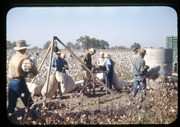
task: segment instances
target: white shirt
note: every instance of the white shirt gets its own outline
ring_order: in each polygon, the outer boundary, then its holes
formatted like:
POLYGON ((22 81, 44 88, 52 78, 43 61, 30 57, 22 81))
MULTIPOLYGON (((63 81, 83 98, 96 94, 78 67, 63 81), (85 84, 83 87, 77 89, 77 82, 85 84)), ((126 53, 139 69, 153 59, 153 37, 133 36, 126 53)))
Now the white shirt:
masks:
POLYGON ((97 65, 99 66, 103 66, 105 62, 105 58, 101 58, 101 57, 97 59, 97 65))

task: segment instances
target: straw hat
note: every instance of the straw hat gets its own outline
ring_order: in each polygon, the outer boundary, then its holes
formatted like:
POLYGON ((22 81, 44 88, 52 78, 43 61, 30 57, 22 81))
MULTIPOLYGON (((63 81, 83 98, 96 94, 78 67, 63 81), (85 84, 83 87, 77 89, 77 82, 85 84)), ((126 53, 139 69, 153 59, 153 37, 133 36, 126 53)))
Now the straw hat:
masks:
POLYGON ((104 54, 106 55, 103 57, 108 58, 111 56, 109 54, 104 54))
POLYGON ((172 77, 171 76, 167 76, 168 79, 172 79, 172 77))
POLYGON ((139 52, 143 54, 147 54, 145 49, 139 49, 139 52))
POLYGON ((57 54, 61 54, 60 50, 59 50, 55 53, 57 54))
POLYGON ((21 50, 25 49, 30 45, 26 45, 25 40, 21 40, 16 42, 16 47, 12 48, 15 50, 21 50))

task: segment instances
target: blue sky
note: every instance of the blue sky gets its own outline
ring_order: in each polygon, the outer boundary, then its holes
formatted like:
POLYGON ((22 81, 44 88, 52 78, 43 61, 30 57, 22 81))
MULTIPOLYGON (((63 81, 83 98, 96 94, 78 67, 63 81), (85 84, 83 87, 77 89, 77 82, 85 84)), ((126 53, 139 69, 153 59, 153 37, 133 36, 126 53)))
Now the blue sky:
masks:
MULTIPOLYGON (((142 47, 166 47, 166 36, 177 36, 177 16, 176 12, 173 8, 169 7, 149 7, 145 7, 19 7, 13 8, 8 12, 7 17, 7 40, 12 42, 24 39, 32 47, 37 46, 42 48, 44 43, 52 39, 53 36, 57 36, 61 41, 65 43, 70 42, 75 43, 78 38, 85 35, 99 39, 102 39, 109 42, 110 46, 122 45, 129 48, 134 42, 140 43, 142 47)), ((60 48, 63 47, 59 45, 60 48)))

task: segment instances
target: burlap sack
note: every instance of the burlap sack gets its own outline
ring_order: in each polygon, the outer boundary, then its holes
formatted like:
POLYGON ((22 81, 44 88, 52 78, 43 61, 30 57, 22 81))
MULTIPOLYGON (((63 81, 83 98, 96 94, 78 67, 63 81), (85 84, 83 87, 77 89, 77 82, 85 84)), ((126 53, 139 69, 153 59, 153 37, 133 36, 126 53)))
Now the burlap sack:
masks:
POLYGON ((71 77, 65 73, 62 73, 57 71, 56 74, 56 80, 60 83, 61 93, 64 94, 71 92, 74 90, 75 90, 76 86, 75 83, 71 77))
MULTIPOLYGON (((55 73, 53 74, 50 75, 50 76, 48 88, 47 93, 47 98, 48 98, 52 97, 57 90, 58 88, 59 83, 58 82, 56 79, 55 73)), ((47 84, 47 80, 41 91, 41 93, 44 97, 46 93, 47 84)))

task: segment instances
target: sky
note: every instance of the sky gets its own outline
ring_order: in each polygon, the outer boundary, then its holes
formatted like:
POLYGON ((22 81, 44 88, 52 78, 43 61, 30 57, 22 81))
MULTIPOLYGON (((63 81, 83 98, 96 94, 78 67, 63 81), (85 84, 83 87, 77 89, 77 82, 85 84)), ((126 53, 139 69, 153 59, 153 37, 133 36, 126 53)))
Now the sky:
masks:
MULTIPOLYGON (((128 48, 135 42, 140 43, 142 48, 147 47, 166 47, 166 36, 177 36, 177 15, 176 11, 172 8, 167 6, 156 6, 126 7, 109 7, 16 7, 9 10, 6 17, 6 40, 12 42, 20 40, 26 40, 26 44, 30 44, 30 48, 37 46, 41 48, 48 40, 52 40, 52 36, 57 36, 61 41, 65 43, 70 42, 75 43, 77 39, 81 37, 86 35, 91 38, 95 37, 94 38, 107 41, 110 45, 110 47, 115 46, 124 46, 128 48)), ((63 46, 58 45, 59 49, 63 46)))

